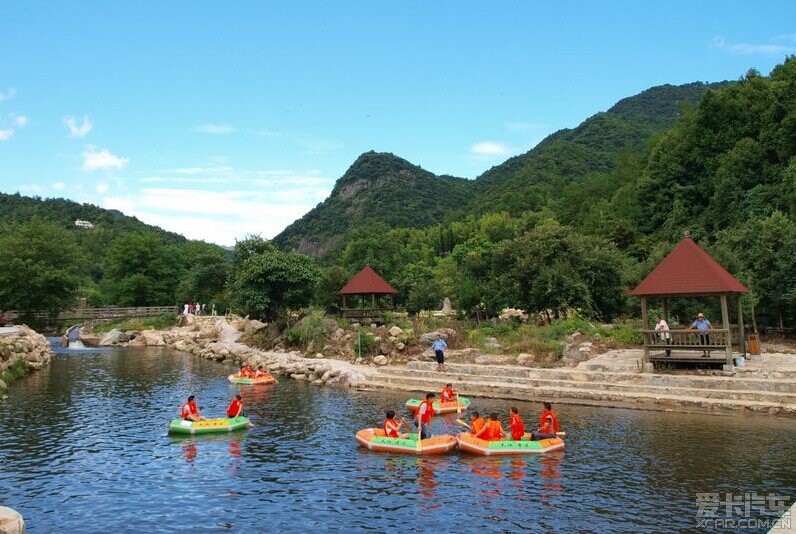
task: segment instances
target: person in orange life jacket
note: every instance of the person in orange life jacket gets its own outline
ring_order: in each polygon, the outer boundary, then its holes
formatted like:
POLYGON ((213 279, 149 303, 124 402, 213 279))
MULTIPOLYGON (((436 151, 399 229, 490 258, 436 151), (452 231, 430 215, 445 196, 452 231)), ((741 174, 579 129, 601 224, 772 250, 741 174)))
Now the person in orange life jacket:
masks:
POLYGON ((262 365, 259 365, 254 373, 254 378, 259 378, 265 376, 266 376, 266 374, 262 365))
POLYGON ((512 407, 510 411, 510 420, 509 425, 511 436, 513 440, 518 441, 522 439, 525 433, 525 429, 524 424, 520 416, 516 407, 512 407))
POLYGON ((478 411, 473 411, 471 414, 471 424, 470 433, 477 436, 479 432, 483 429, 486 424, 486 422, 480 415, 478 411))
POLYGON ((479 432, 475 436, 488 441, 497 441, 506 436, 506 435, 498 418, 496 413, 492 413, 489 420, 479 432))
POLYGON ((403 421, 399 422, 395 421, 395 410, 388 410, 386 413, 385 419, 383 424, 383 428, 385 436, 390 437, 400 437, 400 429, 403 424, 403 421))
POLYGON ((456 393, 452 387, 452 384, 448 383, 443 389, 441 393, 441 397, 440 401, 444 403, 453 402, 456 400, 456 393))
POLYGON ((421 403, 417 411, 417 418, 416 423, 420 430, 422 440, 431 437, 431 421, 434 415, 433 400, 435 394, 429 391, 426 395, 425 400, 421 403))
POLYGON ((231 418, 242 416, 243 410, 243 405, 241 395, 238 394, 233 398, 228 407, 226 412, 228 417, 231 418))
POLYGON ((184 420, 196 421, 204 419, 199 412, 199 409, 195 400, 195 395, 190 395, 187 400, 183 405, 181 409, 181 418, 184 420))
POLYGON ((247 378, 247 370, 245 366, 241 366, 239 373, 239 377, 242 378, 247 378))
POLYGON ((560 431, 559 419, 556 413, 552 408, 552 404, 548 402, 543 403, 544 408, 540 416, 539 423, 539 427, 533 434, 533 439, 537 440, 555 438, 557 433, 560 431))

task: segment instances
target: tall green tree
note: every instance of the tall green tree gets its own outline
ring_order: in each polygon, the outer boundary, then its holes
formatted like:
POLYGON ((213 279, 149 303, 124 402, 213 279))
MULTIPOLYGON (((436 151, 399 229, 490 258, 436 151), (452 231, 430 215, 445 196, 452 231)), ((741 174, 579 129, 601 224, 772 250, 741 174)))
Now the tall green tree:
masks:
POLYGON ((171 305, 176 303, 175 296, 181 273, 180 256, 179 250, 174 246, 166 244, 161 237, 150 233, 136 233, 125 235, 115 240, 108 249, 103 272, 104 276, 103 286, 112 303, 122 306, 140 306, 171 305))
POLYGON ((34 217, 31 221, 25 224, 5 224, 0 235, 0 309, 16 309, 24 314, 34 310, 43 310, 53 313, 74 304, 84 260, 73 235, 59 226, 34 217))
POLYGON ((272 250, 259 253, 254 253, 234 270, 231 292, 235 308, 240 313, 270 320, 286 310, 307 306, 311 302, 320 273, 319 269, 312 259, 300 254, 272 250))

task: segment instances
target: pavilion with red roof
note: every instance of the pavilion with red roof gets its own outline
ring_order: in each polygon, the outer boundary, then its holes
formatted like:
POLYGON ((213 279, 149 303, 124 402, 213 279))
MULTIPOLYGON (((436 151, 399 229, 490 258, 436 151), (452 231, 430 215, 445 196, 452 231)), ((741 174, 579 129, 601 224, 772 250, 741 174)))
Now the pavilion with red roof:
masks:
POLYGON ((394 308, 393 296, 398 292, 368 264, 352 278, 348 282, 339 292, 343 299, 343 317, 355 319, 370 319, 375 320, 381 318, 381 313, 394 308), (385 302, 385 296, 389 296, 389 301, 385 302))
POLYGON ((746 348, 742 300, 741 295, 750 291, 693 241, 688 234, 668 255, 630 294, 641 298, 645 363, 680 362, 722 363, 730 367, 733 363, 733 345, 744 355, 746 348), (669 330, 668 335, 649 329, 648 314, 648 298, 658 298, 662 300, 664 320, 669 323, 669 299, 676 297, 699 297, 714 296, 720 298, 722 321, 720 327, 712 326, 710 330, 701 334, 694 329, 669 330), (730 325, 728 299, 731 295, 737 297, 737 325, 730 325), (719 358, 711 355, 715 352, 719 352, 719 358))

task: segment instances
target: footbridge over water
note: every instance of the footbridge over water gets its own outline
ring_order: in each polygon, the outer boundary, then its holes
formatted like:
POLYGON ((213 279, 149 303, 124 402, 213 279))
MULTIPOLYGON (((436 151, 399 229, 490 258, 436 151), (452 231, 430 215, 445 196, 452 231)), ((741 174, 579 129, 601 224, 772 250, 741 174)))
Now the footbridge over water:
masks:
MULTIPOLYGON (((46 323, 58 323, 72 321, 76 323, 91 320, 114 319, 149 317, 173 313, 179 313, 179 306, 122 307, 115 306, 98 308, 86 307, 60 311, 54 314, 46 311, 35 311, 24 314, 23 319, 46 323)), ((18 320, 21 316, 20 312, 12 310, 5 313, 5 317, 9 320, 18 320)))

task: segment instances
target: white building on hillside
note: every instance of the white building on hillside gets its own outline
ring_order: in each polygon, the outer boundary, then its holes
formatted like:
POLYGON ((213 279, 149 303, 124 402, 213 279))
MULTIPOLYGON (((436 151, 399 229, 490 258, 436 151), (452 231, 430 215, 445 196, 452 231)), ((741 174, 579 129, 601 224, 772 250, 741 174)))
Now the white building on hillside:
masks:
POLYGON ((83 220, 78 219, 74 221, 75 226, 82 228, 91 229, 95 226, 91 223, 91 222, 83 220))

